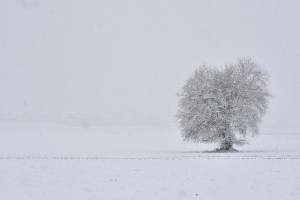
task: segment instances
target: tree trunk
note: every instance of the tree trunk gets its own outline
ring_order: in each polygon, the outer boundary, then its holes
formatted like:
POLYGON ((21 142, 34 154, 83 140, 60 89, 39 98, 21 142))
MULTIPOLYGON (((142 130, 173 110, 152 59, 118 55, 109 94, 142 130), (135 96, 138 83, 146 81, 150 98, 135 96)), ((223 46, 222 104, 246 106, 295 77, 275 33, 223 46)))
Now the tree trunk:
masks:
POLYGON ((220 148, 217 150, 222 151, 228 151, 233 150, 233 143, 230 132, 229 126, 228 124, 224 122, 224 123, 220 129, 219 130, 221 139, 220 144, 220 148))
POLYGON ((218 150, 224 151, 228 151, 233 150, 233 144, 232 140, 230 136, 226 136, 226 137, 222 139, 220 145, 220 149, 218 150))

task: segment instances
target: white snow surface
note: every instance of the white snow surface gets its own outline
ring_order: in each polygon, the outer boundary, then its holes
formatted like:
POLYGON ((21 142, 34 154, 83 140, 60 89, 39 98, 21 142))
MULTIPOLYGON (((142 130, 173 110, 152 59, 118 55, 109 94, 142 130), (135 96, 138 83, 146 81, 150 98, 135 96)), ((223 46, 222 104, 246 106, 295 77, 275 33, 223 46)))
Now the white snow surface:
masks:
POLYGON ((87 199, 94 200, 103 199, 107 200, 118 199, 160 199, 164 200, 173 199, 293 199, 300 199, 300 137, 299 132, 284 134, 267 134, 263 132, 258 136, 250 139, 250 144, 242 147, 235 147, 240 151, 236 153, 207 153, 206 150, 213 150, 217 145, 210 145, 187 143, 182 141, 179 131, 176 127, 120 127, 70 126, 52 123, 12 123, 6 122, 0 124, 0 169, 1 173, 0 186, 1 199, 8 200, 27 200, 38 199, 48 200, 87 199))

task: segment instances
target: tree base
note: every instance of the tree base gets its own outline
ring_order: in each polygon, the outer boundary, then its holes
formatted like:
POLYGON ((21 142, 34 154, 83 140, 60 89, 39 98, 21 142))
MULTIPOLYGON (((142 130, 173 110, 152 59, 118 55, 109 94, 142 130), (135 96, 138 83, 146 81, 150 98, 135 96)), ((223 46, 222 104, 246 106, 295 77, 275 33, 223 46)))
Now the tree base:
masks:
POLYGON ((208 150, 205 152, 210 153, 233 153, 240 152, 236 149, 232 148, 227 149, 217 148, 216 149, 209 151, 208 150))
POLYGON ((231 153, 238 152, 238 150, 233 148, 227 149, 218 148, 213 151, 211 152, 222 153, 231 153))

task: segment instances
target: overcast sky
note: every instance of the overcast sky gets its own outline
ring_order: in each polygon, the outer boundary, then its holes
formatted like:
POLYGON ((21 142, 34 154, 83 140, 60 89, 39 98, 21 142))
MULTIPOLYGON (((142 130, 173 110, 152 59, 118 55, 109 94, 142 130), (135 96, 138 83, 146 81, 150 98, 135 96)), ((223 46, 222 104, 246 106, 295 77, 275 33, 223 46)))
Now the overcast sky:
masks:
POLYGON ((160 1, 131 0, 127 1, 73 0, 51 0, 47 1, 29 0, 0 0, 0 116, 10 116, 81 115, 98 115, 118 121, 139 125, 146 123, 153 124, 173 124, 177 106, 176 93, 195 68, 204 63, 214 66, 220 66, 229 62, 235 62, 238 57, 246 56, 251 58, 270 72, 270 88, 273 95, 268 113, 264 119, 263 128, 282 130, 300 129, 300 0, 245 1, 181 0, 160 1))

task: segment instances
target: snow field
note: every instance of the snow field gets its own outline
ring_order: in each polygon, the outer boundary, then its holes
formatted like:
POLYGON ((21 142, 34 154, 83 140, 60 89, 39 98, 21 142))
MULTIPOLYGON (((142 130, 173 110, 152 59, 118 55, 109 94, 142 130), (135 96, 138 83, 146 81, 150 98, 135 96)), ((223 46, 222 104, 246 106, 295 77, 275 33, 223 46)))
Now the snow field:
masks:
POLYGON ((10 200, 47 200, 86 199, 95 200, 136 199, 141 200, 159 199, 163 200, 170 199, 250 199, 279 199, 300 199, 300 135, 294 134, 263 134, 250 140, 250 145, 237 148, 241 151, 237 153, 205 153, 205 150, 211 150, 216 147, 212 145, 193 144, 182 142, 177 129, 172 128, 122 127, 118 128, 98 127, 71 127, 55 124, 5 123, 0 126, 0 169, 1 173, 0 186, 1 199, 10 200))

